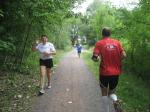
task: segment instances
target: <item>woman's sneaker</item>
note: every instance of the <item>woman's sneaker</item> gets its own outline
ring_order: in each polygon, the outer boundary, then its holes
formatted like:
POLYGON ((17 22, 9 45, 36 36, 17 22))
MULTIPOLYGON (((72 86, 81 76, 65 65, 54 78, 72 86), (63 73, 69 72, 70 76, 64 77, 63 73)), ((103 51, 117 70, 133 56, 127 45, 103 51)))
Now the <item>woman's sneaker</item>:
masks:
POLYGON ((50 89, 51 88, 51 84, 52 83, 48 84, 47 88, 50 89))
POLYGON ((39 91, 39 95, 43 95, 45 93, 44 89, 42 89, 39 91))

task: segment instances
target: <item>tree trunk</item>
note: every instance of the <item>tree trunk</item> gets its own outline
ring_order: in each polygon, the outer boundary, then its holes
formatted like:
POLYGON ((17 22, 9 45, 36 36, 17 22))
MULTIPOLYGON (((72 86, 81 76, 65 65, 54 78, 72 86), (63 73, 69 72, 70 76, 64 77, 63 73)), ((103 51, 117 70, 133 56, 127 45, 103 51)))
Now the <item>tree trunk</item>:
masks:
POLYGON ((23 62, 24 57, 27 43, 28 41, 29 36, 32 24, 32 22, 28 25, 27 34, 25 40, 24 47, 23 45, 23 50, 21 54, 22 54, 20 64, 20 66, 23 62))

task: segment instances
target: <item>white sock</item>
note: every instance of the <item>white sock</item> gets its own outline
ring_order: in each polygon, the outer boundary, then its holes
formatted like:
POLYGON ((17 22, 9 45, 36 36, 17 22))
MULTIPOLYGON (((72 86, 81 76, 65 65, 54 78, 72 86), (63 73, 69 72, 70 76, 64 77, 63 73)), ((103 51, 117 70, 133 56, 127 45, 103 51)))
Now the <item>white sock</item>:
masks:
POLYGON ((52 83, 48 82, 48 86, 51 86, 51 84, 52 83))
POLYGON ((117 101, 117 97, 116 94, 110 94, 109 96, 113 101, 117 101))
POLYGON ((41 89, 44 89, 45 84, 43 80, 41 83, 41 89))

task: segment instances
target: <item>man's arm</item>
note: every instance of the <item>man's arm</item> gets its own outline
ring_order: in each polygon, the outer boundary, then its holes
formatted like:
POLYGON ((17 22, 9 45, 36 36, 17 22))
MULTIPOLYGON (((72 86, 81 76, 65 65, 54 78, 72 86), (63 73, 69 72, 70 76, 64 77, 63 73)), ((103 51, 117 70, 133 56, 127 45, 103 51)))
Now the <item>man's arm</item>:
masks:
POLYGON ((98 62, 101 56, 100 55, 100 47, 98 41, 95 45, 94 49, 93 50, 93 55, 91 59, 96 62, 98 62))
POLYGON ((32 46, 32 50, 33 52, 39 50, 35 47, 39 44, 35 44, 33 45, 32 46))
POLYGON ((50 54, 52 55, 56 55, 56 50, 53 44, 52 45, 52 46, 50 54))
POLYGON ((123 48, 121 43, 119 43, 120 50, 121 54, 121 59, 123 59, 127 57, 126 53, 124 49, 125 48, 123 48))
POLYGON ((33 52, 38 50, 37 46, 39 45, 39 40, 35 40, 37 41, 33 43, 32 46, 32 50, 33 52))
POLYGON ((99 60, 99 56, 98 55, 94 55, 94 53, 91 59, 95 62, 98 62, 99 60))
POLYGON ((52 51, 51 54, 52 55, 56 55, 56 51, 52 51))
POLYGON ((56 55, 56 51, 51 51, 50 53, 46 52, 43 53, 44 55, 48 57, 48 56, 55 55, 56 55))

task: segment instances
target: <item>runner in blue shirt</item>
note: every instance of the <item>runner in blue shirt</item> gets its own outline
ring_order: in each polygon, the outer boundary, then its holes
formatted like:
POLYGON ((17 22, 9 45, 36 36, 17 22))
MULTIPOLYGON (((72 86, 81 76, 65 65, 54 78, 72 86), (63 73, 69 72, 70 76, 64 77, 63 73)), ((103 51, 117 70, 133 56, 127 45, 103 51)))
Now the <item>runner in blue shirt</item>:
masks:
POLYGON ((80 56, 82 49, 82 45, 81 44, 77 44, 76 47, 79 58, 80 58, 80 56))

